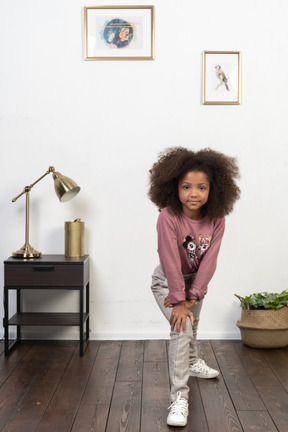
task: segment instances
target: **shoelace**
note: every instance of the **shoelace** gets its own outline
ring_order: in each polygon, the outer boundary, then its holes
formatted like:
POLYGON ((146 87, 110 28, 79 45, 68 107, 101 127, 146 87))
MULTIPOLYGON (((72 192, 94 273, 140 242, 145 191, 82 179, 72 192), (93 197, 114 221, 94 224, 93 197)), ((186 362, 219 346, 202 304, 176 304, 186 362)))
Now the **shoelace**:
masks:
POLYGON ((180 413, 184 415, 187 415, 188 403, 186 399, 181 399, 181 392, 178 392, 177 395, 177 399, 167 408, 170 409, 171 407, 171 413, 175 414, 179 414, 180 413))
POLYGON ((209 369, 209 368, 203 359, 199 359, 197 362, 192 365, 192 367, 194 367, 199 370, 206 371, 209 369))
POLYGON ((207 366, 206 362, 202 359, 200 357, 195 363, 195 364, 199 364, 206 365, 207 366))
POLYGON ((197 365, 195 366, 194 364, 194 370, 196 371, 203 372, 207 373, 208 372, 207 367, 206 367, 202 365, 197 365))

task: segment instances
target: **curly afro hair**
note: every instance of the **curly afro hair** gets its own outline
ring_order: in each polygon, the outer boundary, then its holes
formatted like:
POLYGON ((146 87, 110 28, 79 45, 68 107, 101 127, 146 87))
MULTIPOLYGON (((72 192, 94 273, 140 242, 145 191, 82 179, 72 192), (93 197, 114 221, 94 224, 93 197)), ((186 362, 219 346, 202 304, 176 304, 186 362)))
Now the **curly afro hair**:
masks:
POLYGON ((203 212, 203 216, 207 215, 211 217, 223 217, 232 211, 236 200, 240 198, 240 190, 235 181, 239 176, 239 170, 236 159, 225 155, 221 153, 208 148, 195 152, 186 148, 180 147, 173 147, 167 149, 160 153, 158 161, 153 165, 150 171, 150 186, 148 195, 152 202, 157 205, 160 210, 168 206, 172 212, 176 214, 182 211, 182 205, 178 196, 178 182, 188 171, 200 171, 205 173, 210 183, 210 189, 208 201, 202 208, 203 212))

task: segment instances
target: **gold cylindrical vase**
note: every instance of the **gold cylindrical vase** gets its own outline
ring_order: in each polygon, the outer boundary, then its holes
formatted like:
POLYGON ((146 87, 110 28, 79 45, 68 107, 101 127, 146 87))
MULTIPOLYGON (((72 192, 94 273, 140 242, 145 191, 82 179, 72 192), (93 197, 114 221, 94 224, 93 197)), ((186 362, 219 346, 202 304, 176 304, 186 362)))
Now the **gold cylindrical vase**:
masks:
POLYGON ((70 257, 79 257, 84 255, 84 223, 80 219, 76 219, 76 220, 72 222, 68 221, 65 222, 65 256, 70 257))

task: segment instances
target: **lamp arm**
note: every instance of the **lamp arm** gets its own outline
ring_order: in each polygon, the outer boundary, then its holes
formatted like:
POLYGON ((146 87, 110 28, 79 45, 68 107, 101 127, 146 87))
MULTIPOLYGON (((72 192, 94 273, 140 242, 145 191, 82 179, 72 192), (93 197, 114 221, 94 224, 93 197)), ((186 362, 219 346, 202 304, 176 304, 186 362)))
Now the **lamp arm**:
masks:
POLYGON ((54 173, 55 172, 55 168, 51 166, 50 166, 46 172, 45 174, 44 174, 33 183, 30 185, 25 187, 24 189, 19 195, 12 199, 12 202, 14 202, 25 193, 29 193, 33 186, 43 179, 46 176, 52 172, 54 173))

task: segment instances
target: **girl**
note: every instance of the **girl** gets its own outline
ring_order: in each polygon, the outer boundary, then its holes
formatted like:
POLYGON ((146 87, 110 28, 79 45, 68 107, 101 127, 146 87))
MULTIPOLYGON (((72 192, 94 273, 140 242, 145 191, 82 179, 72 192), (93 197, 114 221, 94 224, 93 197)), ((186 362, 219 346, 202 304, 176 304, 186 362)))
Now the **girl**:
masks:
POLYGON ((235 181, 239 176, 238 166, 235 159, 207 148, 196 152, 177 146, 163 152, 150 171, 150 182, 149 197, 160 210, 157 226, 158 236, 158 251, 160 262, 152 277, 152 291, 161 310, 171 325, 168 360, 169 366, 171 406, 166 423, 171 426, 183 426, 187 425, 188 407, 188 376, 195 376, 201 378, 216 378, 220 373, 209 367, 198 355, 196 336, 203 299, 207 293, 208 285, 214 273, 225 225, 224 216, 231 212, 235 202, 240 196, 240 191, 235 181))

